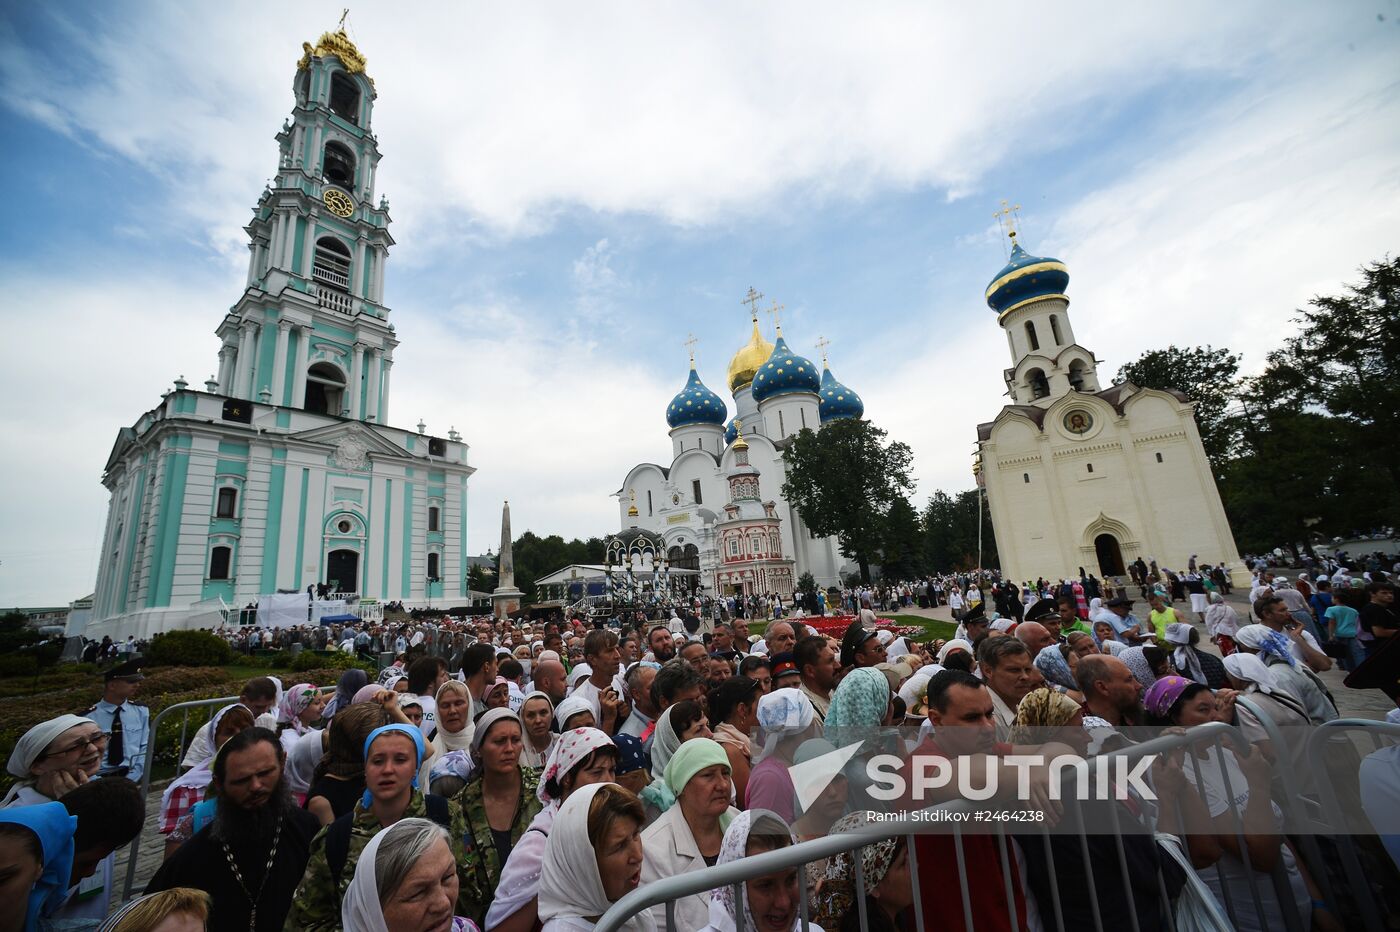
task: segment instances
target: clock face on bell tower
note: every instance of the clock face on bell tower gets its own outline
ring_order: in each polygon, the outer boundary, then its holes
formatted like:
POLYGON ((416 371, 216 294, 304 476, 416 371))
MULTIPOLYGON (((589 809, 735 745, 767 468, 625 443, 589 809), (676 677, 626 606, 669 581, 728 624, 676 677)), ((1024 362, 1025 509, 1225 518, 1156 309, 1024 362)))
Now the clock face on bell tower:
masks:
POLYGON ((344 218, 348 217, 354 212, 355 206, 354 201, 346 194, 336 188, 328 188, 323 192, 322 199, 331 212, 340 217, 344 218))

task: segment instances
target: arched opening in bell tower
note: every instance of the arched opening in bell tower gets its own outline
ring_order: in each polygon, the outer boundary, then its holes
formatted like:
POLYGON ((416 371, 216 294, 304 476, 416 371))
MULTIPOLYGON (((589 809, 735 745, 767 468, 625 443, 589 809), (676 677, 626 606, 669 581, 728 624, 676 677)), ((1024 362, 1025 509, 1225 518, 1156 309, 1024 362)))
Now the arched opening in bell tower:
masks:
POLYGON ((1069 384, 1074 391, 1084 391, 1085 375, 1085 369, 1084 364, 1080 361, 1076 361, 1070 364, 1068 375, 1069 384))
POLYGON ((1044 372, 1038 368, 1030 370, 1027 374, 1027 382, 1031 390, 1032 399, 1037 400, 1049 396, 1049 387, 1047 378, 1044 372))
POLYGON ((354 125, 359 125, 360 91, 355 81, 343 72, 336 71, 331 75, 330 106, 333 113, 354 125))
POLYGON ((1025 324, 1025 330, 1030 351, 1037 351, 1041 348, 1034 323, 1028 320, 1025 324))
POLYGON ((338 142, 332 141, 327 143, 324 149, 322 174, 325 181, 348 190, 353 190, 355 175, 355 158, 348 148, 338 142))
POLYGON ((350 278, 350 253, 348 247, 337 238, 327 236, 316 240, 313 268, 313 278, 342 290, 348 290, 350 278))
POLYGON ((341 416, 344 405, 345 391, 345 378, 338 368, 328 363, 321 362, 313 365, 308 369, 305 397, 305 408, 308 412, 336 416, 341 416))

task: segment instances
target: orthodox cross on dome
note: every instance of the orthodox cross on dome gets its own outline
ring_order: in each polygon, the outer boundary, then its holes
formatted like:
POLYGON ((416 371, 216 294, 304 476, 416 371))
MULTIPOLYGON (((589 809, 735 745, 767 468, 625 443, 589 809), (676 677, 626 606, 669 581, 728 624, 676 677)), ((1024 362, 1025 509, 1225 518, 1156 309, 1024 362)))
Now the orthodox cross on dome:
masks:
POLYGON ((765 296, 758 292, 750 285, 745 298, 741 300, 741 304, 748 304, 750 309, 751 319, 756 323, 758 318, 757 303, 765 296))
POLYGON ((1019 232, 1019 215, 1020 205, 1011 205, 1004 198, 1001 202, 1003 208, 993 213, 1002 230, 1014 246, 1019 232))
POLYGON ((814 345, 820 350, 824 367, 827 367, 827 356, 826 347, 830 345, 830 341, 823 336, 819 336, 819 338, 814 345))
POLYGON ((774 323, 775 331, 778 336, 782 336, 781 325, 781 313, 784 309, 784 305, 778 304, 775 299, 767 310, 767 312, 771 317, 774 323))
POLYGON ((340 31, 344 31, 345 22, 349 12, 348 8, 344 8, 338 24, 338 28, 340 31))
POLYGON ((698 343, 698 339, 694 337, 693 333, 689 333, 687 339, 683 344, 688 348, 690 360, 691 368, 695 368, 695 355, 694 346, 698 343))

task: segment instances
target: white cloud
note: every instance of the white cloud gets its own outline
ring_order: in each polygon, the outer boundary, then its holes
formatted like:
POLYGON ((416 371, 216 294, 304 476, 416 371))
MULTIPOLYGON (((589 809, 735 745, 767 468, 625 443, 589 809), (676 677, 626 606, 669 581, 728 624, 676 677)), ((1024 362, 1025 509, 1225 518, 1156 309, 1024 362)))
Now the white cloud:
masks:
MULTIPOLYGON (((352 29, 379 89, 375 128, 387 152, 379 187, 393 198, 406 253, 438 240, 442 229, 536 230, 562 208, 649 213, 679 224, 701 224, 765 211, 782 195, 818 201, 930 184, 960 194, 1009 155, 1022 160, 1070 141, 1081 108, 1111 112, 1141 89, 1201 73, 1232 75, 1328 27, 1326 16, 1304 10, 1284 18, 1263 6, 1177 3, 1171 16, 1144 15, 1134 6, 948 7, 909 2, 855 7, 846 4, 554 5, 546 9, 465 5, 370 7, 355 11, 352 29)), ((325 4, 216 6, 189 4, 112 12, 96 29, 67 25, 61 46, 44 56, 9 34, 0 45, 4 96, 12 107, 170 177, 173 197, 230 249, 243 246, 237 227, 275 161, 270 131, 290 109, 292 68, 300 39, 312 39, 335 20, 336 9, 325 4)))
MULTIPOLYGON (((1338 293, 1360 264, 1379 258, 1394 246, 1393 218, 1400 215, 1400 100, 1393 85, 1380 87, 1365 60, 1255 88, 1194 116, 1193 131, 1062 212, 1046 234, 1023 244, 1033 253, 1061 258, 1071 270, 1070 313, 1076 338, 1100 357, 1099 379, 1106 385, 1121 366, 1153 348, 1214 344, 1242 353, 1245 372, 1258 370, 1266 354, 1296 330, 1291 318, 1316 293, 1338 293)), ((885 335, 873 352, 887 353, 890 346, 920 348, 888 357, 868 354, 842 365, 840 372, 878 373, 868 384, 844 374, 863 395, 868 414, 914 448, 921 501, 938 488, 969 489, 975 423, 990 420, 1005 402, 1001 370, 1011 364, 1003 333, 978 292, 909 314, 910 325, 899 335, 885 335), (960 318, 970 323, 950 330, 949 323, 960 318)))

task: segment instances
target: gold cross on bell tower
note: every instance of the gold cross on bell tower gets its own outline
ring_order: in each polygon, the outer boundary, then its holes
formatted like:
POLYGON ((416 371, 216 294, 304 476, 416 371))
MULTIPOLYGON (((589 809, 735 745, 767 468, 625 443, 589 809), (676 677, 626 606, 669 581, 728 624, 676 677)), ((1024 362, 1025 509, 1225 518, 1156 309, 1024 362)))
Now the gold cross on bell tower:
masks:
POLYGON ((695 364, 695 354, 694 347, 698 342, 697 338, 694 337, 693 333, 690 333, 684 344, 689 350, 690 363, 693 370, 695 364))
POLYGON ((1011 205, 1004 198, 1001 202, 1002 209, 994 212, 994 217, 998 222, 1001 228, 1014 246, 1019 230, 1019 215, 1020 205, 1011 205))
POLYGON ((750 309, 751 319, 756 323, 758 318, 757 303, 765 296, 758 292, 750 285, 745 298, 741 300, 741 304, 748 304, 750 309))
POLYGON ((777 336, 782 336, 781 325, 781 313, 785 307, 774 300, 767 312, 772 318, 777 336))
POLYGON ((830 345, 830 341, 823 336, 819 336, 819 338, 815 345, 821 352, 824 367, 827 367, 827 356, 826 347, 830 345))

